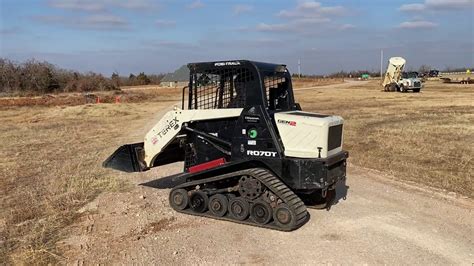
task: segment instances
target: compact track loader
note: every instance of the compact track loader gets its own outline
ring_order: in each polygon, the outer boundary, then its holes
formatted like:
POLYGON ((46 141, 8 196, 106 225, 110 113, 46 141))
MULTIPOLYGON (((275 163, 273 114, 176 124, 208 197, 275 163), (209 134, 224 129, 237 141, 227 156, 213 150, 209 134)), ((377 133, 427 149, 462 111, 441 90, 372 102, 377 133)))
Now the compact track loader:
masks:
POLYGON ((104 162, 103 166, 127 172, 139 172, 170 163, 184 161, 183 173, 151 181, 143 185, 158 188, 170 188, 169 203, 173 209, 179 212, 286 231, 297 229, 310 219, 306 206, 325 208, 334 200, 336 183, 345 179, 348 153, 342 149, 343 139, 343 118, 336 116, 303 112, 294 98, 290 74, 285 65, 240 60, 236 61, 205 62, 188 64, 190 71, 189 85, 183 89, 182 108, 175 108, 164 115, 160 121, 147 133, 143 143, 123 145, 104 162))

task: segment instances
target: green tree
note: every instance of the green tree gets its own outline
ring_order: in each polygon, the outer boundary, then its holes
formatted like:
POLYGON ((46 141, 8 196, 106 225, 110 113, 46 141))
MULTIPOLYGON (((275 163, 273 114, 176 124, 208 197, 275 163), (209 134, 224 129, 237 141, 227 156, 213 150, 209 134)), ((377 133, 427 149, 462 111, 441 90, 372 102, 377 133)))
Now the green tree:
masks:
POLYGON ((120 77, 118 73, 117 72, 113 72, 111 76, 112 84, 113 82, 114 86, 119 87, 120 85, 120 77))
POLYGON ((150 84, 151 81, 150 80, 144 72, 140 72, 136 79, 138 84, 136 85, 146 85, 150 84))

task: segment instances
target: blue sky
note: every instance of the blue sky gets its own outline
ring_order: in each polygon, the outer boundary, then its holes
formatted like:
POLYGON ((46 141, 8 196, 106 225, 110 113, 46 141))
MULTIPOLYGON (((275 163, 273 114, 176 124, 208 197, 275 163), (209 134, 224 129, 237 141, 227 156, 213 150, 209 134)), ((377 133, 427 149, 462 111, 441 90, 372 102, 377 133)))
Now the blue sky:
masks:
POLYGON ((31 58, 48 61, 61 67, 83 71, 97 71, 108 75, 115 71, 123 75, 133 72, 159 73, 172 71, 181 65, 188 62, 230 59, 247 59, 288 64, 291 71, 296 72, 298 59, 301 59, 302 72, 308 74, 325 74, 337 71, 363 69, 376 70, 380 68, 380 49, 384 49, 385 61, 391 56, 402 56, 406 58, 408 67, 416 70, 422 63, 438 68, 474 66, 474 0, 378 0, 356 1, 339 0, 317 1, 306 0, 298 1, 236 1, 196 0, 183 1, 122 0, 0 0, 0 56, 19 61, 31 58))

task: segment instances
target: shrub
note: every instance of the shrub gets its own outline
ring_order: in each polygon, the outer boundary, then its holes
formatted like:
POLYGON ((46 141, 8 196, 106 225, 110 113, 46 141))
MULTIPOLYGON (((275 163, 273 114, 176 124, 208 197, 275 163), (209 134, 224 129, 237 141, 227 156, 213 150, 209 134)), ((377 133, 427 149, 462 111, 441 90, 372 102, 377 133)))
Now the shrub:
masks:
POLYGON ((100 91, 115 90, 122 86, 130 86, 154 84, 159 84, 165 74, 152 75, 148 75, 141 71, 138 75, 131 74, 127 77, 121 77, 118 73, 114 72, 110 78, 104 76, 93 72, 81 73, 69 70, 59 68, 47 62, 42 62, 32 59, 22 63, 16 63, 8 59, 0 58, 0 95, 38 95, 47 93, 66 92, 81 92, 100 91))
POLYGON ((81 92, 103 90, 111 90, 118 89, 118 86, 113 83, 111 79, 106 78, 99 74, 91 72, 84 74, 68 70, 58 68, 51 64, 46 62, 40 62, 33 59, 23 63, 17 64, 7 59, 0 59, 0 93, 12 95, 33 94, 40 94, 60 92, 81 92))

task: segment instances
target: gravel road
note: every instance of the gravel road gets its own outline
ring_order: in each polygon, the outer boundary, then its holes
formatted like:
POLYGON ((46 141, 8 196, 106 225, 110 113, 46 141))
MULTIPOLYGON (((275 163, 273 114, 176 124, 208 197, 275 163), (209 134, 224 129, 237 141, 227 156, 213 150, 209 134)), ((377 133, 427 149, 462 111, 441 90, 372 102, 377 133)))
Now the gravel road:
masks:
MULTIPOLYGON (((349 165, 347 184, 348 189, 339 189, 339 199, 346 191, 347 199, 342 199, 329 210, 309 210, 311 218, 307 224, 293 232, 281 232, 176 213, 167 205, 168 190, 159 190, 141 186, 136 186, 126 192, 105 193, 81 210, 82 219, 70 228, 70 237, 60 244, 66 255, 68 263, 77 264, 117 263, 164 264, 219 264, 223 263, 282 264, 344 263, 393 264, 460 264, 471 265, 474 261, 474 221, 472 200, 414 185, 396 182, 381 173, 349 165)), ((136 184, 180 171, 181 164, 173 164, 142 174, 125 175, 136 184)))

